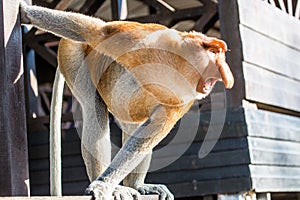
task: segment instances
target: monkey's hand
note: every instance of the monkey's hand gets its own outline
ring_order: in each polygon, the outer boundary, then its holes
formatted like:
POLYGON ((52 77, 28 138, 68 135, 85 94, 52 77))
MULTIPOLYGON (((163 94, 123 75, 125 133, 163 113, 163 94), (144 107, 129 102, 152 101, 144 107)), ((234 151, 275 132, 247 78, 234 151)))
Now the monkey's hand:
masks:
POLYGON ((129 200, 137 200, 139 193, 138 191, 132 188, 118 185, 119 186, 114 187, 113 185, 106 183, 105 182, 96 180, 92 182, 86 190, 85 193, 87 195, 92 195, 94 200, 112 200, 112 199, 116 200, 120 200, 124 199, 129 200))
POLYGON ((140 194, 144 195, 151 194, 158 194, 160 200, 174 200, 174 196, 165 185, 159 184, 141 184, 136 187, 140 194))
POLYGON ((31 23, 30 19, 26 17, 26 8, 30 7, 29 6, 24 0, 20 0, 20 4, 19 7, 20 11, 21 23, 24 24, 29 24, 31 23))
POLYGON ((101 181, 96 180, 92 182, 85 191, 85 194, 88 195, 92 195, 92 199, 95 200, 112 200, 112 195, 114 188, 114 186, 110 184, 106 183, 102 181, 101 181))
POLYGON ((119 185, 115 188, 115 189, 113 193, 113 195, 115 199, 116 200, 124 200, 122 199, 129 200, 137 200, 139 195, 141 194, 136 190, 132 188, 119 185))

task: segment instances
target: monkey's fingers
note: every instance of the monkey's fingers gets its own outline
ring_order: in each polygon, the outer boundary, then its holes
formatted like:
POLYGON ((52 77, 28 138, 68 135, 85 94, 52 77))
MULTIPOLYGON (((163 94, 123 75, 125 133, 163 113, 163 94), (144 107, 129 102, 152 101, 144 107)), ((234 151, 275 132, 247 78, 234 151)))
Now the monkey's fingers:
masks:
POLYGON ((132 188, 118 185, 115 189, 113 193, 114 198, 116 199, 114 200, 137 200, 139 195, 139 192, 136 190, 132 188))
POLYGON ((138 190, 142 195, 157 194, 159 195, 159 199, 162 200, 174 200, 174 196, 173 195, 165 185, 157 184, 144 184, 139 187, 138 186, 138 190))
POLYGON ((91 183, 85 191, 84 194, 86 195, 90 195, 92 196, 92 200, 110 200, 112 195, 112 190, 113 190, 112 186, 108 184, 101 181, 96 180, 91 183))

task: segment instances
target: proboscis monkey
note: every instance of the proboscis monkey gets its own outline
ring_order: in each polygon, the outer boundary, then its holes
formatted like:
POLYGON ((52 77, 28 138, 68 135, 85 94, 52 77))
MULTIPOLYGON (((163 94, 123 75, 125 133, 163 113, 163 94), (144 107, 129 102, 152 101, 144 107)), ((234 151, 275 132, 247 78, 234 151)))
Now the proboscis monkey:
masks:
MULTIPOLYGON (((144 184, 144 180, 149 164, 152 150, 169 132, 175 124, 189 109, 195 100, 203 98, 208 95, 217 81, 223 81, 226 88, 232 88, 234 81, 233 76, 225 60, 226 45, 224 41, 195 32, 181 32, 156 24, 144 24, 126 21, 105 22, 99 19, 75 13, 53 10, 36 6, 29 6, 22 2, 20 7, 22 23, 27 23, 61 37, 58 54, 59 69, 75 97, 79 100, 83 111, 82 153, 91 183, 86 191, 91 194, 97 199, 109 199, 113 195, 117 199, 134 199, 138 192, 145 194, 158 193, 161 199, 175 199, 170 191, 163 185, 144 184), (108 112, 114 115, 123 131, 123 146, 111 162, 110 160, 109 129, 108 122, 108 112), (122 180, 125 186, 118 186, 122 180), (142 173, 129 173, 134 171, 142 173)), ((57 87, 62 87, 60 83, 57 87)))

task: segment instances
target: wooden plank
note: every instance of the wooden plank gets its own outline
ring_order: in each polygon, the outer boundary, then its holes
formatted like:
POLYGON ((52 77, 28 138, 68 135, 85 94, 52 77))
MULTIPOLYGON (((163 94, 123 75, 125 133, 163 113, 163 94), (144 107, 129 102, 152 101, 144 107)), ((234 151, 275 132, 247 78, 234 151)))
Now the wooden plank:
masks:
MULTIPOLYGON (((242 177, 250 176, 247 163, 244 165, 240 164, 241 162, 240 160, 238 165, 226 166, 219 165, 219 167, 211 168, 207 168, 200 166, 201 168, 188 169, 190 173, 186 173, 186 170, 174 171, 169 171, 149 172, 146 179, 146 183, 163 183, 167 184, 180 183, 192 181, 196 176, 198 180, 209 180, 224 179, 242 177)), ((65 184, 76 184, 79 182, 88 182, 87 176, 85 171, 85 167, 77 167, 75 168, 70 168, 64 169, 63 174, 63 182, 65 188, 65 184)), ((42 172, 32 172, 32 185, 46 185, 49 181, 48 172, 44 171, 42 172)), ((88 185, 84 185, 84 187, 77 187, 76 191, 73 185, 72 193, 82 192, 88 185)), ((238 156, 234 157, 238 159, 238 156)))
MULTIPOLYGON (((252 177, 259 178, 275 178, 292 179, 296 179, 300 180, 300 168, 298 167, 294 167, 278 166, 274 166, 258 165, 254 165, 250 164, 249 167, 252 177)), ((298 185, 300 188, 300 183, 298 185)))
POLYGON ((245 114, 247 125, 248 132, 249 136, 267 138, 282 140, 293 141, 300 142, 300 125, 299 127, 300 122, 300 118, 282 114, 276 113, 268 111, 260 110, 246 109, 245 114))
MULTIPOLYGON (((39 146, 31 147, 29 150, 29 154, 31 159, 38 159, 49 158, 49 149, 48 145, 43 145, 39 146)), ((81 153, 80 150, 80 141, 76 141, 78 142, 68 143, 64 143, 62 146, 63 150, 62 151, 62 155, 65 156, 76 155, 81 153)))
MULTIPOLYGON (((41 197, 0 197, 0 200, 90 200, 93 199, 89 196, 73 196, 55 197, 45 197, 39 196, 41 197)), ((139 196, 138 196, 137 200, 159 200, 158 195, 141 195, 139 196)))
MULTIPOLYGON (((163 171, 172 170, 185 170, 194 169, 201 166, 204 167, 209 167, 225 165, 231 165, 245 163, 247 162, 247 158, 246 138, 241 139, 231 142, 227 142, 223 144, 224 146, 218 145, 219 141, 212 152, 208 154, 208 156, 203 159, 199 159, 198 155, 201 144, 197 143, 191 145, 191 147, 180 157, 182 158, 177 158, 177 154, 172 153, 168 157, 154 156, 153 162, 158 163, 164 163, 171 159, 177 160, 172 165, 165 167, 163 171), (242 148, 243 145, 246 148, 242 148)), ((78 154, 63 156, 63 168, 77 167, 81 167, 85 165, 84 164, 80 152, 78 154)), ((37 159, 31 160, 30 170, 33 172, 42 170, 49 170, 49 161, 47 157, 42 159, 37 159)))
POLYGON ((293 48, 300 50, 300 42, 298 33, 300 29, 300 22, 298 19, 291 17, 286 13, 277 8, 274 8, 272 5, 264 3, 263 1, 251 1, 251 7, 249 2, 242 0, 238 0, 239 8, 239 13, 240 23, 250 28, 270 37, 287 45, 293 48))
POLYGON ((49 199, 54 200, 74 200, 72 199, 77 200, 91 200, 91 197, 87 196, 73 196, 57 197, 52 197, 40 196, 38 197, 0 197, 0 200, 51 200, 49 199))
MULTIPOLYGON (((177 156, 180 153, 186 155, 198 155, 200 148, 203 144, 204 143, 203 141, 199 142, 195 141, 192 143, 187 143, 167 144, 169 145, 162 147, 158 147, 160 148, 164 148, 164 151, 159 151, 158 149, 154 149, 154 153, 153 158, 158 159, 164 158, 168 158, 173 156, 177 156), (155 154, 156 150, 160 153, 155 154), (181 151, 184 150, 184 152, 181 151)), ((218 139, 214 147, 211 152, 211 153, 218 152, 238 150, 247 148, 247 143, 246 138, 234 138, 230 139, 218 139)))
POLYGON ((285 45, 280 42, 270 38, 270 36, 263 35, 242 25, 240 27, 240 31, 243 44, 243 49, 244 61, 261 67, 267 70, 295 80, 300 81, 300 51, 289 47, 285 45))
POLYGON ((249 143, 249 149, 251 161, 251 163, 256 164, 270 165, 293 166, 300 166, 300 154, 299 150, 300 148, 300 144, 299 142, 295 142, 275 140, 270 139, 260 138, 249 137, 248 139, 249 143))
MULTIPOLYGON (((164 151, 159 151, 159 154, 154 154, 154 158, 158 158, 156 159, 167 157, 176 156, 180 153, 185 153, 185 155, 197 155, 200 149, 203 144, 203 140, 198 139, 191 143, 194 140, 185 142, 170 144, 166 143, 164 151), (181 150, 184 149, 184 152, 181 150)), ((246 139, 242 137, 240 138, 231 138, 226 139, 222 138, 217 138, 217 142, 212 151, 212 152, 216 152, 232 150, 245 149, 247 148, 246 139)), ((38 145, 30 147, 29 151, 30 159, 34 160, 41 159, 48 159, 49 155, 48 144, 41 144, 43 145, 38 145)), ((80 147, 80 141, 78 138, 76 141, 63 143, 63 149, 62 153, 64 157, 80 155, 81 154, 80 147)), ((159 145, 158 147, 154 149, 154 152, 159 149, 163 147, 163 146, 159 145)))
POLYGON ((0 54, 0 111, 0 150, 1 154, 0 159, 1 166, 0 171, 0 196, 23 195, 29 195, 29 189, 28 159, 27 148, 26 115, 25 106, 24 77, 23 72, 24 72, 22 60, 22 47, 21 28, 18 15, 19 9, 19 0, 12 0, 6 1, 0 0, 0 54))
POLYGON ((295 80, 290 79, 271 72, 254 65, 244 62, 243 65, 246 89, 246 99, 275 106, 281 107, 287 109, 293 110, 299 112, 300 110, 300 82, 295 80))
POLYGON ((172 184, 188 182, 192 181, 196 179, 198 181, 203 181, 218 180, 234 178, 245 177, 250 177, 249 168, 248 170, 248 165, 236 165, 234 166, 222 166, 215 168, 206 168, 190 170, 188 172, 184 170, 180 171, 171 172, 155 173, 150 173, 147 175, 146 182, 151 183, 163 183, 168 185, 172 184))
MULTIPOLYGON (((77 167, 81 167, 85 165, 84 164, 81 154, 77 154, 75 155, 67 156, 63 156, 63 168, 77 167)), ((30 160, 30 170, 31 172, 38 171, 49 170, 49 159, 47 158, 43 159, 30 160)))
POLYGON ((198 181, 195 176, 195 179, 189 182, 184 183, 172 184, 168 185, 168 187, 173 193, 176 197, 177 198, 197 197, 205 195, 217 194, 222 193, 237 193, 241 191, 250 191, 251 189, 251 181, 249 177, 244 177, 225 179, 216 180, 198 181))
POLYGON ((258 149, 254 149, 250 151, 251 163, 257 164, 268 165, 276 165, 291 166, 295 166, 299 167, 300 165, 300 163, 299 154, 284 153, 270 152, 262 150, 263 149, 257 150, 258 149))
MULTIPOLYGON (((63 195, 66 195, 63 197, 74 196, 78 195, 78 196, 86 198, 88 196, 82 196, 86 187, 89 185, 89 181, 81 181, 79 182, 64 183, 63 186, 63 195)), ((49 196, 49 185, 35 185, 32 189, 32 195, 36 195, 32 197, 39 198, 35 196, 43 196, 49 196)), ((140 195, 138 199, 141 200, 158 200, 158 196, 156 195, 140 195)), ((57 197, 50 197, 53 198, 59 198, 57 197)))
MULTIPOLYGON (((234 150, 236 151, 220 152, 212 153, 208 154, 208 156, 203 159, 198 159, 200 158, 196 155, 192 155, 188 156, 185 155, 181 157, 173 163, 169 165, 164 168, 159 170, 159 172, 180 171, 193 170, 205 168, 212 168, 228 166, 237 165, 241 165, 250 163, 249 153, 248 150, 234 150)), ((167 162, 170 158, 162 158, 160 159, 154 160, 151 162, 159 162, 163 163, 167 162)))
POLYGON ((282 178, 268 178, 262 177, 264 178, 258 178, 254 177, 253 179, 252 177, 253 190, 254 188, 256 192, 298 192, 300 188, 299 181, 300 183, 300 179, 282 178))
MULTIPOLYGON (((28 138, 29 136, 29 145, 32 146, 37 146, 50 143, 49 142, 49 134, 48 130, 44 131, 38 131, 30 132, 28 138)), ((63 130, 62 131, 62 141, 65 143, 77 141, 79 140, 79 133, 78 133, 76 128, 69 128, 71 129, 63 130)), ((41 123, 41 122, 37 120, 35 123, 37 124, 41 123)), ((73 120, 68 120, 71 121, 73 120)))
MULTIPOLYGON (((246 136, 246 126, 244 116, 243 118, 244 113, 243 109, 233 111, 227 111, 226 116, 225 123, 221 134, 219 139, 221 143, 216 145, 217 150, 221 150, 220 147, 225 146, 232 146, 231 149, 233 148, 233 143, 238 142, 242 142, 234 145, 238 145, 245 144, 241 141, 227 140, 222 140, 228 138, 241 138, 246 136), (228 141, 229 145, 225 145, 228 141)), ((176 149, 176 145, 180 145, 181 146, 186 144, 186 142, 191 142, 191 140, 195 142, 202 142, 206 134, 207 130, 209 126, 221 126, 218 124, 214 125, 210 124, 211 116, 211 112, 205 112, 200 114, 193 110, 192 110, 184 117, 187 117, 188 126, 190 131, 192 129, 197 131, 196 137, 191 138, 186 136, 186 134, 192 135, 196 133, 184 133, 180 140, 173 143, 175 146, 169 146, 176 149), (200 122, 194 119, 199 119, 200 117, 200 122)), ((34 132, 29 134, 30 151, 30 158, 35 160, 40 159, 48 158, 48 134, 47 130, 46 132, 34 132)), ((63 146, 63 156, 69 156, 77 154, 80 154, 80 141, 76 129, 72 129, 64 132, 62 136, 63 146)), ((176 133, 180 123, 179 123, 177 128, 175 128, 158 146, 159 149, 162 146, 167 145, 173 138, 176 133)), ((112 124, 111 128, 114 135, 112 136, 116 137, 118 131, 116 125, 112 124)), ((195 149, 194 153, 199 150, 201 145, 201 144, 196 144, 192 147, 195 149)), ((220 112, 221 114, 224 112, 220 112)), ((216 113, 217 115, 220 113, 216 113)), ((168 152, 172 152, 172 150, 168 152)))
MULTIPOLYGON (((213 152, 209 153, 208 156, 203 159, 199 159, 197 155, 199 150, 199 143, 192 144, 191 148, 186 151, 184 155, 179 158, 170 156, 168 157, 155 158, 152 160, 152 164, 159 163, 167 163, 170 159, 176 161, 161 169, 160 169, 158 173, 165 173, 177 171, 196 170, 196 169, 209 168, 229 166, 246 164, 250 163, 249 153, 246 147, 246 138, 240 139, 234 139, 226 141, 220 141, 224 144, 217 144, 217 145, 213 152)), ((87 177, 84 164, 80 154, 74 156, 63 156, 63 172, 64 182, 72 182, 76 181, 87 180, 87 177)), ((40 160, 31 160, 30 171, 31 169, 31 184, 34 185, 47 184, 49 181, 49 159, 42 159, 40 160)))

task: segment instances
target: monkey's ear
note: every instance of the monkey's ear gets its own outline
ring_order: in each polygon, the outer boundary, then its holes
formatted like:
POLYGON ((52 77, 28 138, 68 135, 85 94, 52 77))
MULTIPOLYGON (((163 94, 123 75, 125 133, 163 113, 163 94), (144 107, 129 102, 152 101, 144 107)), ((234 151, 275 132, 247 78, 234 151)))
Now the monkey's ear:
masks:
POLYGON ((227 51, 227 47, 226 43, 222 40, 215 38, 209 37, 205 37, 202 39, 203 45, 203 46, 205 49, 210 51, 214 53, 220 53, 225 52, 227 51))

